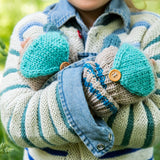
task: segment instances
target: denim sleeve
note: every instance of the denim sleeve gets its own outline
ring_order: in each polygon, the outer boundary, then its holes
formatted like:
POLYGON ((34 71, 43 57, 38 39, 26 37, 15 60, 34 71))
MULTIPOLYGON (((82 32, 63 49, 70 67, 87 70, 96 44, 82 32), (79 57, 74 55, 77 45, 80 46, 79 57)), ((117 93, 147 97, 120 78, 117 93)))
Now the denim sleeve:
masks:
POLYGON ((94 119, 91 114, 83 91, 82 78, 83 64, 87 61, 93 59, 93 57, 91 58, 87 58, 73 64, 58 73, 58 88, 62 106, 69 123, 76 133, 80 138, 86 146, 92 153, 94 156, 99 157, 103 156, 104 154, 112 148, 114 140, 113 132, 101 118, 96 118, 94 119))

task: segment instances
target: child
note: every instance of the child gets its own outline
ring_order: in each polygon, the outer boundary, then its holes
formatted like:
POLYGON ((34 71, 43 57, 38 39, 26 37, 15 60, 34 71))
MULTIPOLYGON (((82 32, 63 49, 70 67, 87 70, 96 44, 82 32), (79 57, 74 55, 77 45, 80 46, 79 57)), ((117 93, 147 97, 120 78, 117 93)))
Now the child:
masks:
MULTIPOLYGON (((89 109, 86 99, 90 101, 90 90, 84 93, 82 84, 83 68, 88 62, 98 60, 100 55, 101 50, 105 37, 111 34, 115 34, 121 39, 121 44, 126 43, 136 47, 147 56, 155 60, 155 72, 159 78, 160 67, 158 63, 160 58, 159 55, 159 37, 160 31, 159 26, 160 20, 159 16, 152 13, 144 12, 130 12, 126 4, 133 9, 131 1, 115 0, 96 0, 92 1, 84 0, 60 0, 60 2, 47 8, 43 13, 39 12, 30 16, 28 16, 18 23, 13 32, 11 39, 10 49, 1 85, 0 101, 2 122, 11 140, 17 144, 25 148, 24 156, 24 160, 32 159, 37 160, 67 159, 74 160, 119 159, 128 160, 136 159, 142 160, 153 159, 153 146, 160 141, 159 114, 160 105, 159 100, 160 88, 159 83, 156 87, 156 91, 149 94, 142 100, 130 105, 121 105, 119 111, 106 118, 93 117, 89 109), (43 33, 43 26, 48 23, 52 23, 62 31, 68 37, 70 49, 69 62, 71 63, 70 67, 64 69, 57 74, 57 77, 53 76, 49 80, 45 88, 36 91, 32 90, 28 84, 19 74, 17 69, 19 60, 19 53, 21 49, 21 42, 25 41, 28 37, 34 37, 43 33)), ((115 110, 114 105, 111 105, 111 110, 115 110)), ((99 103, 97 96, 95 100, 99 103)), ((86 87, 84 82, 84 88, 86 87)))

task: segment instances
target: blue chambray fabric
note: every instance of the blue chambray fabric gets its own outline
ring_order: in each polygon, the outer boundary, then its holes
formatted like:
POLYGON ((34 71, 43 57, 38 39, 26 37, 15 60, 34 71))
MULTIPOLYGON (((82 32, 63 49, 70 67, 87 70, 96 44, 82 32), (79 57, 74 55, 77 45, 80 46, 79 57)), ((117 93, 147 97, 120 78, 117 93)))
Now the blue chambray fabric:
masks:
MULTIPOLYGON (((77 26, 78 29, 80 25, 82 37, 83 35, 84 45, 85 45, 86 40, 89 29, 87 27, 83 22, 75 8, 66 0, 60 0, 60 2, 56 4, 50 6, 45 9, 44 13, 48 14, 48 20, 49 22, 54 24, 57 28, 59 28, 72 18, 74 17, 76 20, 79 26, 77 26)), ((110 15, 113 14, 120 16, 120 19, 121 17, 124 24, 124 30, 128 33, 130 29, 130 11, 126 4, 125 4, 124 0, 112 0, 106 8, 104 14, 103 14, 97 19, 93 25, 93 26, 102 25, 106 25, 113 20, 114 20, 115 17, 111 17, 110 19, 110 15)))
MULTIPOLYGON (((84 53, 79 53, 79 55, 81 60, 72 64, 68 67, 61 71, 57 73, 59 94, 62 106, 64 110, 66 116, 71 126, 86 146, 92 153, 95 157, 101 157, 107 153, 112 147, 114 142, 114 136, 112 131, 108 125, 102 119, 97 117, 93 118, 91 114, 83 91, 82 80, 82 76, 83 66, 86 61, 93 60, 95 59, 96 54, 84 53), (102 148, 97 147, 99 146, 103 146, 102 148)), ((81 32, 85 42, 86 38, 87 40, 87 35, 88 29, 85 25, 77 12, 73 6, 66 0, 60 0, 60 2, 51 6, 47 7, 44 13, 48 15, 48 22, 53 24, 59 28, 69 21, 75 18, 78 24, 81 28, 81 32)), ((127 6, 123 0, 112 0, 106 8, 105 13, 100 16, 95 22, 93 26, 102 25, 107 25, 106 17, 108 17, 112 14, 115 14, 121 17, 124 24, 124 28, 127 33, 130 28, 130 12, 127 6)))
MULTIPOLYGON (((74 17, 78 20, 79 24, 82 28, 83 29, 85 25, 84 24, 77 12, 75 8, 66 0, 60 0, 59 3, 51 5, 52 6, 47 7, 44 11, 44 13, 48 14, 48 21, 52 23, 59 28, 72 18, 74 17)), ((124 23, 124 28, 127 33, 130 29, 130 11, 126 4, 125 4, 124 0, 112 0, 106 8, 105 13, 103 14, 95 21, 94 26, 103 24, 105 19, 104 17, 105 17, 111 14, 115 14, 119 15, 122 19, 124 23)), ((86 28, 85 29, 86 31, 86 28)))
POLYGON ((106 154, 112 147, 114 142, 114 138, 112 130, 108 126, 102 119, 97 117, 94 119, 91 114, 84 94, 83 89, 81 75, 83 70, 83 66, 87 61, 96 59, 94 58, 96 57, 90 57, 83 59, 80 61, 74 63, 68 67, 58 73, 58 82, 59 95, 61 100, 62 106, 65 112, 67 118, 72 127, 76 133, 81 139, 88 149, 92 152, 94 156, 99 157, 100 157, 106 154), (101 149, 98 149, 99 144, 105 147, 101 149))

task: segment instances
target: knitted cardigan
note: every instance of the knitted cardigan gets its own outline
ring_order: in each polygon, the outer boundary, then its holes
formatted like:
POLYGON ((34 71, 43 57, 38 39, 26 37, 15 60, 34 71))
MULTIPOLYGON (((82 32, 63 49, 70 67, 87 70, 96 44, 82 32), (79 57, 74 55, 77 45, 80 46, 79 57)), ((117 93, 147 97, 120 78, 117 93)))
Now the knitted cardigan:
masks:
MULTIPOLYGON (((21 42, 29 37, 35 37, 43 33, 43 27, 47 22, 47 15, 41 12, 40 12, 27 16, 19 22, 15 28, 11 37, 10 49, 6 64, 5 69, 0 87, 0 96, 1 116, 2 122, 11 140, 18 145, 25 148, 24 160, 79 160, 98 160, 86 147, 75 133, 64 113, 64 111, 59 100, 58 81, 54 80, 50 84, 38 91, 33 91, 21 77, 19 76, 17 68, 19 59, 19 52, 21 48, 21 42)), ((130 106, 122 106, 118 113, 107 118, 105 120, 112 129, 114 133, 115 139, 112 149, 105 155, 98 159, 127 160, 145 160, 153 158, 153 145, 160 141, 160 110, 160 85, 158 85, 156 91, 144 101, 130 106)), ((113 33, 118 35, 122 42, 127 42, 139 48, 145 54, 156 61, 155 69, 158 77, 160 78, 160 57, 159 53, 160 49, 160 17, 155 14, 147 12, 131 13, 131 29, 129 33, 126 33, 123 29, 123 23, 119 18, 107 25, 102 25, 91 28, 88 34, 86 45, 84 48, 82 40, 78 33, 76 28, 63 26, 60 28, 68 38, 72 50, 70 50, 70 63, 78 61, 78 53, 99 53, 102 46, 102 42, 105 37, 110 34, 113 33)))

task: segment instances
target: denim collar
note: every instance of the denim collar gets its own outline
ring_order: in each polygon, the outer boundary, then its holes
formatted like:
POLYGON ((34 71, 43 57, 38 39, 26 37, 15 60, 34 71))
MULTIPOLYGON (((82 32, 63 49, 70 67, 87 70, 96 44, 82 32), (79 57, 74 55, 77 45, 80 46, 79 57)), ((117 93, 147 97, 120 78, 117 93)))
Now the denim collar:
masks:
MULTIPOLYGON (((75 8, 66 0, 60 0, 59 3, 54 4, 46 8, 44 12, 45 13, 49 15, 48 18, 49 22, 54 24, 55 26, 59 28, 72 18, 77 16, 77 13, 75 8)), ((104 14, 103 14, 98 18, 101 19, 110 14, 114 14, 119 15, 122 19, 124 23, 124 28, 126 31, 127 33, 130 29, 130 11, 125 2, 123 1, 125 0, 111 0, 111 1, 107 7, 104 14)), ((99 20, 96 22, 103 22, 99 20)), ((94 24, 96 25, 96 23, 94 24)), ((98 24, 100 23, 97 23, 98 24)))
MULTIPOLYGON (((122 19, 124 23, 124 29, 127 31, 125 32, 129 32, 130 28, 130 14, 131 14, 129 9, 125 2, 123 1, 125 0, 112 0, 109 5, 108 9, 108 13, 110 14, 114 13, 112 14, 116 14, 119 15, 122 19)), ((107 13, 107 10, 106 11, 107 13)))

